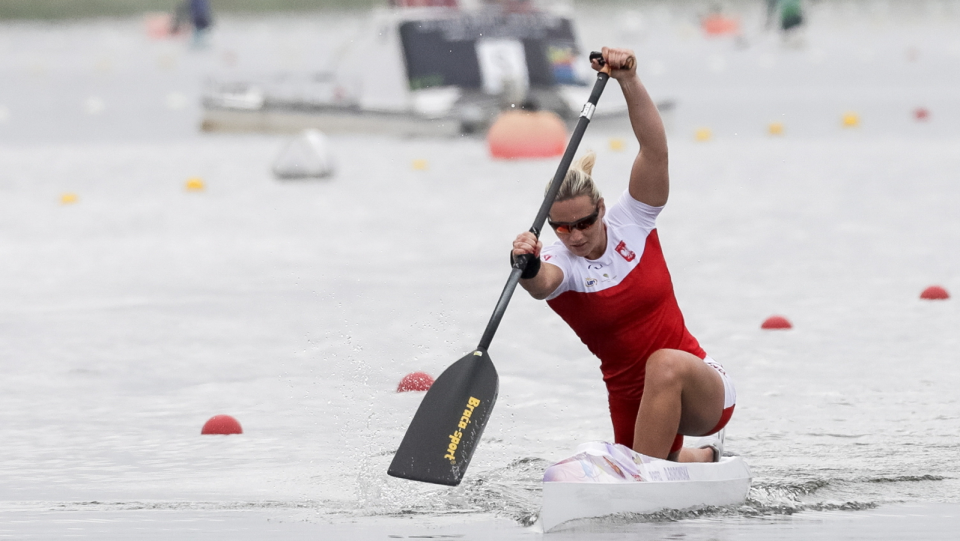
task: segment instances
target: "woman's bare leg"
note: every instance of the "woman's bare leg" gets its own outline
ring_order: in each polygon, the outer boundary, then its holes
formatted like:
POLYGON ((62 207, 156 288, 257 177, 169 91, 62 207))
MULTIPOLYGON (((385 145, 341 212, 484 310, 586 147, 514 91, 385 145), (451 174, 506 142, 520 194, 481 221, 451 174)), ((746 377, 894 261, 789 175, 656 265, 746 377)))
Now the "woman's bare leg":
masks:
POLYGON ((724 386, 719 374, 695 355, 678 350, 663 349, 653 353, 647 361, 644 389, 636 422, 633 446, 635 451, 652 457, 690 462, 713 461, 712 450, 697 450, 687 449, 669 456, 671 446, 677 434, 704 435, 719 422, 724 402, 724 386))

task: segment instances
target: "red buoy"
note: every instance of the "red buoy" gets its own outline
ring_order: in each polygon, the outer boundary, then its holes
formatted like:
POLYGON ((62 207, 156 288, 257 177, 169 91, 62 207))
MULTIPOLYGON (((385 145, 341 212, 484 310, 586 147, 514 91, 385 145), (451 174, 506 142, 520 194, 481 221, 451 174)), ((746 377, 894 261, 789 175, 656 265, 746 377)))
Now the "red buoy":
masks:
POLYGON ((920 107, 915 110, 914 113, 915 119, 919 121, 926 121, 929 117, 929 112, 926 108, 920 107))
POLYGON ((949 298, 948 292, 941 286, 934 285, 927 288, 921 293, 920 298, 928 300, 945 300, 949 298))
POLYGON ((791 329, 792 325, 789 320, 782 316, 775 315, 768 318, 762 323, 761 328, 774 330, 779 329, 791 329))
POLYGON ((487 135, 488 146, 491 154, 494 158, 514 159, 519 158, 540 158, 557 156, 563 154, 567 141, 566 126, 557 114, 549 111, 530 112, 518 111, 507 111, 500 114, 491 126, 487 135))
POLYGON ((434 378, 423 372, 413 372, 403 377, 397 387, 397 392, 422 391, 427 391, 434 382, 434 378))
POLYGON ((208 420, 204 425, 202 429, 201 434, 205 435, 209 434, 216 435, 242 434, 243 432, 240 424, 234 417, 227 415, 216 415, 208 420))

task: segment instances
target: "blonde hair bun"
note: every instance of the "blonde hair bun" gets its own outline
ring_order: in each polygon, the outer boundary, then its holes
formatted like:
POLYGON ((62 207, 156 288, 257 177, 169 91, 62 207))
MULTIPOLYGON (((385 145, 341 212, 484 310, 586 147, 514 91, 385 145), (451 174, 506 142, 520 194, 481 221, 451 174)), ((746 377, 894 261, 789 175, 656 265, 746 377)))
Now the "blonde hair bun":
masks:
POLYGON ((592 170, 596 162, 596 153, 591 150, 581 157, 572 167, 574 169, 578 169, 587 175, 592 177, 592 170))
MULTIPOLYGON (((563 201, 573 199, 585 195, 590 197, 592 203, 596 204, 601 199, 601 194, 593 180, 591 174, 596 161, 596 153, 593 151, 589 151, 578 159, 570 168, 567 172, 556 197, 556 201, 563 201)), ((549 182, 545 194, 549 189, 549 182)))

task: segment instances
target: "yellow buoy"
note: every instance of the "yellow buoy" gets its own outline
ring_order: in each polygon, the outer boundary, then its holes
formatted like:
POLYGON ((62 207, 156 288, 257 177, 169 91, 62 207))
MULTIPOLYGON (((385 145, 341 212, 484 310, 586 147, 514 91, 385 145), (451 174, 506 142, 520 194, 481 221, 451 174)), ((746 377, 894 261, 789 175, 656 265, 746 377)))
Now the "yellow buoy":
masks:
POLYGON ((784 125, 779 122, 774 122, 769 124, 768 129, 768 134, 778 136, 783 134, 784 130, 784 125))
POLYGON ((415 170, 428 170, 428 164, 427 160, 423 159, 415 159, 412 163, 412 168, 415 170))
POLYGON ((859 116, 855 113, 851 112, 848 112, 843 115, 842 119, 842 123, 843 127, 847 128, 852 127, 857 127, 860 122, 859 116))
POLYGON ((195 177, 188 179, 185 185, 185 189, 188 191, 202 191, 205 189, 205 185, 202 179, 195 177))
POLYGON ((609 141, 609 146, 611 150, 616 151, 620 151, 624 150, 625 146, 625 141, 621 138, 611 138, 609 141))
POLYGON ((712 138, 712 131, 708 128, 698 128, 695 133, 695 140, 703 142, 708 141, 712 138))
POLYGON ((61 204, 66 205, 77 203, 79 197, 74 193, 65 193, 61 195, 60 200, 61 204))

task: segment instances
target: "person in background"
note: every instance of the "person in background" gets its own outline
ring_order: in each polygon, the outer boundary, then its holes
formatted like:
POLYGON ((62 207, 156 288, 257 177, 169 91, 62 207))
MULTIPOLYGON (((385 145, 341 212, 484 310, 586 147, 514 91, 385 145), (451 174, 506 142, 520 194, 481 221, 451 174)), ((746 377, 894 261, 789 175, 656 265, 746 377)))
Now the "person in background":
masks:
POLYGON ((206 38, 208 30, 212 23, 211 10, 209 0, 188 0, 190 9, 191 20, 194 28, 192 45, 196 48, 202 48, 206 46, 206 38))
POLYGON ((804 20, 803 16, 803 12, 800 0, 779 0, 780 14, 780 26, 782 31, 787 32, 802 25, 804 20))
POLYGON ((204 48, 206 45, 206 38, 209 27, 212 25, 212 15, 209 0, 184 0, 177 5, 175 10, 171 30, 171 34, 178 34, 188 23, 193 29, 191 46, 194 48, 204 48))
POLYGON ((767 28, 771 28, 776 20, 779 22, 778 26, 785 34, 802 25, 804 21, 802 5, 800 0, 765 0, 767 8, 767 16, 766 20, 767 28))

